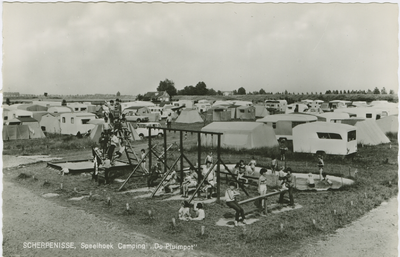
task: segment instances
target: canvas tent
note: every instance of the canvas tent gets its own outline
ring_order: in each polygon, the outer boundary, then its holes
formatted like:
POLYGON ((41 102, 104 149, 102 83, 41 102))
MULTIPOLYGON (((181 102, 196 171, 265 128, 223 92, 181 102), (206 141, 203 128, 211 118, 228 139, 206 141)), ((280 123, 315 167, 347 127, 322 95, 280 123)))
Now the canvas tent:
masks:
POLYGON ((396 115, 392 115, 394 116, 388 116, 383 118, 376 121, 377 124, 380 128, 385 134, 390 132, 393 133, 398 133, 399 126, 398 121, 398 116, 396 115))
POLYGON ((313 115, 297 114, 276 114, 274 115, 268 115, 261 119, 256 120, 257 122, 266 124, 274 129, 277 139, 284 138, 288 140, 292 140, 292 132, 293 128, 300 124, 313 122, 317 121, 317 117, 313 115))
POLYGON ((44 138, 45 136, 39 125, 38 121, 32 118, 18 118, 20 119, 15 119, 8 121, 12 124, 16 124, 14 125, 5 125, 2 132, 3 140, 29 139, 36 138, 44 138))
POLYGON ((269 115, 269 113, 267 109, 266 109, 264 105, 260 106, 262 105, 256 105, 255 108, 256 108, 255 111, 255 116, 258 118, 262 118, 268 115, 269 115))
POLYGON ((253 106, 240 106, 236 108, 236 113, 235 117, 236 119, 245 120, 255 120, 255 107, 253 106))
MULTIPOLYGON (((252 122, 215 122, 206 126, 201 129, 202 132, 220 132, 224 134, 221 137, 221 147, 225 148, 244 149, 242 148, 248 149, 264 147, 273 147, 278 145, 273 129, 265 124, 252 122)), ((205 134, 201 134, 201 142, 202 146, 212 147, 217 145, 218 137, 205 134)))
POLYGON ((190 123, 203 122, 203 120, 200 116, 196 109, 183 109, 178 117, 175 122, 178 123, 190 123))
POLYGON ((211 107, 211 108, 207 110, 207 121, 227 121, 231 120, 231 110, 224 106, 214 106, 216 107, 211 107))
POLYGON ((375 120, 364 120, 349 119, 345 120, 342 120, 342 123, 352 125, 356 127, 357 129, 357 144, 372 145, 376 145, 384 143, 390 143, 390 141, 384 133, 377 124, 375 120))

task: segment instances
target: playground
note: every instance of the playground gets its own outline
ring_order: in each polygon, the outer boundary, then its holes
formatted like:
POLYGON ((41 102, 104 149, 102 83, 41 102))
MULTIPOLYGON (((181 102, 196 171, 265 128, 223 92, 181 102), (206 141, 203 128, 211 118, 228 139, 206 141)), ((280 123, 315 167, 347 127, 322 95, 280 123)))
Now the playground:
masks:
MULTIPOLYGON (((173 166, 178 176, 189 168, 195 169, 199 164, 204 165, 207 154, 212 150, 214 161, 214 170, 220 172, 219 183, 219 196, 217 187, 209 199, 207 194, 199 188, 200 196, 195 190, 190 192, 188 198, 183 198, 180 190, 178 177, 177 187, 171 187, 172 190, 158 190, 157 185, 162 184, 162 178, 158 178, 158 184, 148 189, 147 179, 143 172, 136 171, 132 174, 133 169, 140 166, 140 161, 131 169, 126 169, 113 178, 110 184, 104 185, 94 181, 91 173, 86 171, 61 175, 59 170, 42 162, 12 171, 16 182, 40 195, 52 193, 57 195, 48 199, 66 207, 77 208, 101 217, 106 217, 126 226, 125 229, 139 231, 151 237, 175 242, 181 244, 197 244, 197 250, 213 253, 219 256, 259 256, 268 251, 272 255, 292 253, 305 241, 331 233, 359 217, 396 193, 397 188, 393 175, 398 166, 391 161, 383 166, 389 171, 378 176, 374 170, 381 162, 369 162, 368 166, 346 160, 339 162, 334 159, 326 161, 325 170, 334 185, 318 185, 318 169, 312 156, 299 159, 289 155, 286 162, 278 161, 282 166, 291 167, 297 180, 294 194, 295 208, 277 202, 280 193, 279 182, 269 168, 274 150, 264 150, 235 151, 228 149, 221 150, 218 157, 217 145, 202 149, 201 155, 197 150, 199 135, 181 132, 166 132, 167 138, 151 138, 150 147, 148 142, 134 145, 134 151, 154 149, 154 155, 147 158, 147 162, 155 166, 159 155, 167 165, 161 166, 165 173, 170 171, 173 166), (239 186, 240 195, 238 201, 244 201, 258 196, 256 181, 260 167, 267 167, 268 193, 277 193, 266 198, 268 208, 266 213, 252 202, 243 204, 248 221, 246 226, 233 227, 234 210, 227 207, 224 200, 224 193, 227 187, 227 181, 236 181, 228 169, 233 172, 234 164, 243 159, 247 165, 253 156, 257 162, 255 173, 248 177, 250 183, 239 186), (190 200, 191 204, 203 203, 206 217, 203 221, 182 221, 178 219, 178 212, 182 200, 190 200), (305 178, 310 171, 315 176, 316 190, 302 190, 306 185, 305 178), (367 184, 370 176, 376 179, 374 185, 367 184), (28 176, 19 178, 21 172, 28 176), (182 137, 183 144, 179 144, 182 137)), ((93 158, 91 151, 88 150, 69 156, 69 162, 74 159, 88 160, 93 158)), ((377 146, 381 152, 385 151, 391 159, 395 157, 386 145, 377 146)), ((359 149, 366 156, 373 156, 372 148, 359 149)), ((122 156, 120 162, 129 163, 128 158, 122 156)))

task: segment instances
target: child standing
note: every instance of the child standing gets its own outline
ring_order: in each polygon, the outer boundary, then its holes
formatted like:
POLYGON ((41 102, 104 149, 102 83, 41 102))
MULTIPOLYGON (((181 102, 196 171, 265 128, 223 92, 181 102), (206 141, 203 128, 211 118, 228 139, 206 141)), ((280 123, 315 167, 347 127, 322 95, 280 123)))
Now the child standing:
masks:
POLYGON ((320 177, 319 176, 320 180, 322 180, 323 174, 324 162, 322 156, 318 156, 318 165, 317 165, 319 169, 320 177))
POLYGON ((237 203, 236 197, 241 194, 234 188, 236 187, 235 182, 230 182, 229 184, 229 188, 227 189, 225 193, 226 203, 228 207, 233 209, 236 211, 235 216, 235 226, 237 226, 239 221, 239 216, 243 217, 242 218, 241 221, 243 224, 247 224, 245 222, 245 216, 243 208, 237 203))
MULTIPOLYGON (((258 182, 258 191, 260 194, 261 195, 266 195, 267 191, 267 184, 266 169, 262 168, 260 171, 260 176, 258 182)), ((264 208, 264 202, 267 200, 263 200, 265 201, 262 201, 262 205, 264 208)))

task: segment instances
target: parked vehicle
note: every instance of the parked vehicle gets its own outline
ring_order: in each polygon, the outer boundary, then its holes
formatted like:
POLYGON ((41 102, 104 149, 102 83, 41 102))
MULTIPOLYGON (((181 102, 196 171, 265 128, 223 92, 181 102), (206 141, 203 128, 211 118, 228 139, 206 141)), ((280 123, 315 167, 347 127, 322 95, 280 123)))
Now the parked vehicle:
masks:
POLYGON ((149 121, 149 117, 145 116, 143 116, 139 114, 133 110, 129 110, 124 112, 126 120, 126 121, 131 122, 145 122, 149 121))
POLYGON ((136 131, 140 138, 143 139, 146 137, 149 137, 149 127, 154 128, 152 129, 151 130, 151 135, 154 136, 162 137, 163 135, 163 131, 161 128, 161 124, 156 122, 150 122, 148 123, 139 123, 135 124, 137 125, 136 131))
POLYGON ((265 106, 267 110, 271 113, 285 113, 287 106, 287 101, 285 100, 266 100, 265 102, 265 106))

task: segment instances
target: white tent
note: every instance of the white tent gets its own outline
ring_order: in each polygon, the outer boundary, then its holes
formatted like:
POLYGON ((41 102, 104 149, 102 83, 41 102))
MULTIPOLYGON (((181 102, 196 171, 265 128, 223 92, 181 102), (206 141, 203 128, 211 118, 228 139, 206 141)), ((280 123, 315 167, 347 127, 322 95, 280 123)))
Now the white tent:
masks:
MULTIPOLYGON (((201 129, 202 132, 219 132, 224 134, 221 137, 221 147, 227 148, 242 149, 248 149, 264 147, 273 147, 278 145, 275 134, 272 128, 266 125, 261 123, 249 122, 215 122, 206 126, 201 129)), ((201 134, 201 142, 202 146, 209 146, 207 147, 217 146, 218 136, 209 134, 205 135, 201 134)))
POLYGON ((398 121, 398 117, 397 115, 395 116, 388 116, 375 121, 380 128, 385 134, 390 132, 393 133, 398 133, 399 126, 398 121))
POLYGON ((342 120, 342 124, 343 123, 355 126, 357 129, 357 144, 372 145, 376 145, 384 143, 390 143, 390 141, 384 133, 377 124, 375 120, 354 120, 348 119, 350 120, 342 120))
POLYGON ((196 109, 183 109, 178 117, 175 122, 178 123, 190 123, 203 122, 203 120, 200 116, 196 109))

